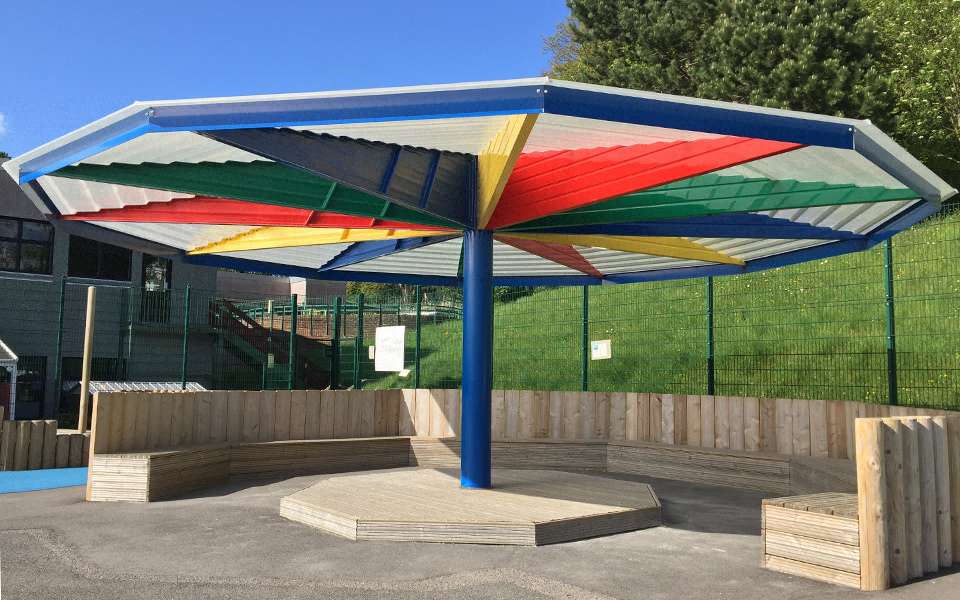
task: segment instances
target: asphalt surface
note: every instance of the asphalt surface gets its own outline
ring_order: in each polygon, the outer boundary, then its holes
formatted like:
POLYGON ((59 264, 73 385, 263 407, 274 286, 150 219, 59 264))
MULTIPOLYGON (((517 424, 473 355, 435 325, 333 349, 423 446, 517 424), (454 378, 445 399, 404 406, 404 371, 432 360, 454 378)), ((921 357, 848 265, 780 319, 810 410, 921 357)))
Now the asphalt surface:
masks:
MULTIPOLYGON (((611 599, 642 598, 646 600, 708 598, 797 600, 863 598, 863 593, 760 569, 759 510, 762 494, 636 477, 653 484, 664 505, 665 527, 540 548, 373 542, 351 542, 278 517, 279 498, 312 484, 322 477, 302 477, 274 482, 238 482, 185 499, 143 505, 82 502, 80 488, 0 495, 0 599, 95 598, 200 599, 400 598, 611 599)), ((872 596, 905 599, 960 599, 960 573, 951 573, 872 596)))

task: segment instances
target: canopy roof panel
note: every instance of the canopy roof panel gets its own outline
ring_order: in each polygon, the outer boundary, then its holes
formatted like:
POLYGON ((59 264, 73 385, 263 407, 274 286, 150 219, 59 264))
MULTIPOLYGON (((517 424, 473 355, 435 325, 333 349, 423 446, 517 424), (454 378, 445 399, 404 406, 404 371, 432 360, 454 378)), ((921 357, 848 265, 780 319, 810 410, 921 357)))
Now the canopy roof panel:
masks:
POLYGON ((572 284, 637 281, 745 272, 868 248, 935 212, 955 191, 869 122, 538 78, 506 81, 297 94, 139 102, 3 164, 42 210, 55 218, 84 221, 181 250, 191 262, 321 278, 459 284, 462 274, 462 232, 476 228, 494 230, 494 281, 507 285, 572 284))

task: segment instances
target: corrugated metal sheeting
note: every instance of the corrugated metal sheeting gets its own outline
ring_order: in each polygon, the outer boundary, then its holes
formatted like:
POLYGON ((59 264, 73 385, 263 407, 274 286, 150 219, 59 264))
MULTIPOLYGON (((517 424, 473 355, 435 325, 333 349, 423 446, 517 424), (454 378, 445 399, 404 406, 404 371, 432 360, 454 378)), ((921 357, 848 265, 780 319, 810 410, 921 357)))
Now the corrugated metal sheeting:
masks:
POLYGON ((750 271, 867 248, 935 212, 955 191, 868 122, 535 78, 466 84, 137 103, 3 164, 49 213, 87 222, 184 251, 190 260, 241 269, 399 282, 425 276, 456 284, 461 274, 462 229, 494 229, 494 275, 501 284, 621 282, 750 271))

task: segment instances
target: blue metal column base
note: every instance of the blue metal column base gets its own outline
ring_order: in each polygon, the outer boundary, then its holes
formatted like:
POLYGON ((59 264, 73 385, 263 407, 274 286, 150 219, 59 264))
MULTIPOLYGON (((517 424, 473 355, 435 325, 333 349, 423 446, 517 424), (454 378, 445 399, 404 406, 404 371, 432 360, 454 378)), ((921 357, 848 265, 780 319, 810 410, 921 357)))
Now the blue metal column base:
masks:
POLYGON ((465 488, 491 488, 491 403, 492 369, 493 313, 492 291, 493 243, 492 231, 468 230, 464 235, 463 276, 463 328, 461 438, 461 486, 465 488))

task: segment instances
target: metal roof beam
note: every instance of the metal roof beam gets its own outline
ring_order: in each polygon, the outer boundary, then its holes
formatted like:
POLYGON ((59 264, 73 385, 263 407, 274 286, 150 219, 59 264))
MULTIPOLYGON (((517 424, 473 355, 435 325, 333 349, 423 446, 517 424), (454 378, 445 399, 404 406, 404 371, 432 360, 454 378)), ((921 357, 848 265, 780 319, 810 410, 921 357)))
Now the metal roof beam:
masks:
POLYGON ((289 129, 263 128, 207 131, 202 134, 214 140, 339 183, 396 204, 465 226, 469 225, 470 212, 466 200, 470 195, 467 188, 471 181, 472 158, 465 154, 394 145, 289 129))
POLYGON ((657 221, 641 221, 630 223, 620 223, 529 229, 521 227, 511 231, 523 231, 531 233, 551 233, 642 236, 670 236, 716 238, 795 239, 816 239, 831 240, 856 239, 864 237, 853 232, 791 221, 760 214, 744 213, 695 218, 657 221))
POLYGON ((359 242, 353 244, 320 268, 320 271, 327 271, 352 265, 395 253, 422 247, 454 238, 456 236, 439 236, 435 237, 408 238, 395 240, 359 242))

